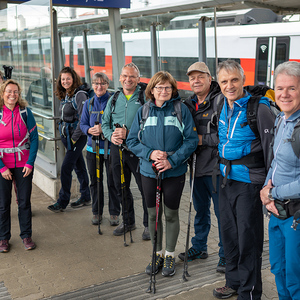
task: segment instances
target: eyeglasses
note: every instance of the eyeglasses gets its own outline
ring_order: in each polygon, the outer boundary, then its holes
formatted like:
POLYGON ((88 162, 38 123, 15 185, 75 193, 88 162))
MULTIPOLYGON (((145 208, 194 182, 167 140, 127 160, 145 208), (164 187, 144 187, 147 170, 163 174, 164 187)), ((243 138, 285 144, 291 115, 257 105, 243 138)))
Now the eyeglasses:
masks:
POLYGON ((158 92, 162 92, 164 90, 167 92, 171 92, 173 87, 171 86, 167 87, 154 87, 158 92))
POLYGON ((133 80, 139 77, 135 76, 131 76, 123 75, 121 73, 121 77, 125 79, 129 79, 133 80))
POLYGON ((9 91, 5 91, 5 93, 10 94, 19 95, 19 91, 13 91, 7 90, 9 91))
POLYGON ((109 83, 103 82, 100 83, 96 82, 94 83, 93 83, 96 87, 100 86, 98 85, 105 86, 109 83))

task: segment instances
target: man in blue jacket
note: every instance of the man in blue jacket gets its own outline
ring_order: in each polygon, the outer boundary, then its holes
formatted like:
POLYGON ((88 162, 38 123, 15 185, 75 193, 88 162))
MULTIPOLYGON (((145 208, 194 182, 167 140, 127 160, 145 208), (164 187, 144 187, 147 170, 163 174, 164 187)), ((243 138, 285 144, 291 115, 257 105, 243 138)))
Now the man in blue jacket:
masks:
POLYGON ((261 191, 261 200, 271 214, 269 225, 269 243, 271 271, 275 276, 279 299, 284 300, 300 299, 300 226, 296 227, 296 231, 291 227, 293 223, 294 215, 297 220, 296 212, 300 210, 300 163, 299 159, 300 149, 300 144, 299 140, 300 134, 299 126, 300 118, 300 63, 294 61, 291 61, 278 65, 275 71, 275 94, 276 102, 282 111, 278 116, 275 123, 275 136, 273 148, 274 157, 266 179, 264 188, 261 191))
MULTIPOLYGON (((188 261, 196 259, 205 259, 208 257, 207 248, 207 240, 211 224, 210 211, 211 199, 213 200, 215 213, 218 221, 219 237, 219 261, 217 267, 217 272, 225 273, 225 260, 223 247, 221 238, 219 220, 218 187, 216 188, 216 192, 213 192, 212 173, 217 161, 217 146, 218 144, 216 114, 218 103, 224 99, 217 82, 213 81, 209 70, 207 66, 204 62, 196 62, 189 67, 187 71, 191 89, 195 93, 183 102, 189 109, 193 117, 197 130, 199 141, 196 153, 196 163, 193 194, 193 202, 196 213, 194 223, 195 236, 191 240, 192 246, 188 251, 188 261)), ((179 259, 184 260, 185 256, 185 252, 179 254, 179 259)), ((216 177, 219 179, 219 175, 216 177)))
POLYGON ((218 82, 225 99, 220 115, 218 124, 219 142, 220 170, 221 174, 219 196, 220 224, 226 262, 226 270, 225 274, 226 282, 225 287, 217 288, 213 291, 214 296, 221 299, 226 299, 238 293, 238 300, 256 300, 261 299, 262 290, 261 271, 261 261, 263 246, 263 215, 259 192, 265 180, 269 145, 273 137, 270 132, 273 127, 275 116, 270 109, 269 101, 266 97, 256 98, 259 103, 256 113, 256 119, 257 135, 249 126, 247 116, 247 110, 248 102, 254 99, 250 94, 243 89, 245 77, 242 67, 236 61, 228 60, 219 64, 217 71, 218 82))

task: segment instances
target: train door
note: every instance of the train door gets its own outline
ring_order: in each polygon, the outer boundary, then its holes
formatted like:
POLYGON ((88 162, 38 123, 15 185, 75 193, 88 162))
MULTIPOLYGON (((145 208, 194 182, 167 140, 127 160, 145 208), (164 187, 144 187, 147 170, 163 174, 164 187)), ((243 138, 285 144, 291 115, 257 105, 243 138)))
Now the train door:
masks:
POLYGON ((257 39, 256 54, 255 77, 255 84, 267 85, 271 87, 274 85, 273 78, 275 68, 281 63, 289 60, 289 55, 290 37, 263 37, 257 39))

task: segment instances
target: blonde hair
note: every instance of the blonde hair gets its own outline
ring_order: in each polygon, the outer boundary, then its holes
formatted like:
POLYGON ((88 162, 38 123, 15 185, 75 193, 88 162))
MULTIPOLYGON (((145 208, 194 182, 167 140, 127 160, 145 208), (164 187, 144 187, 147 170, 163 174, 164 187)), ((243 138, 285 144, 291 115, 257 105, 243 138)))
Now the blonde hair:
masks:
POLYGON ((24 107, 28 106, 28 102, 24 99, 21 96, 21 92, 22 90, 18 82, 12 79, 10 79, 1 84, 0 89, 0 109, 2 109, 4 104, 4 100, 3 96, 7 86, 10 84, 16 85, 18 88, 19 96, 17 102, 21 108, 26 108, 24 107))

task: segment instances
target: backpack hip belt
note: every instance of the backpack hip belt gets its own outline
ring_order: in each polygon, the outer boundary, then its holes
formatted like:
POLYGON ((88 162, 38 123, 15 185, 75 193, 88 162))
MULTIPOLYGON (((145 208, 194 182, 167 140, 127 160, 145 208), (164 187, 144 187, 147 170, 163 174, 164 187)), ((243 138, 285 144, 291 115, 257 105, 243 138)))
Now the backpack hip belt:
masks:
POLYGON ((226 186, 228 176, 231 169, 231 165, 245 165, 248 169, 255 168, 261 168, 265 167, 264 161, 263 150, 259 152, 251 153, 239 159, 233 160, 228 160, 224 158, 220 157, 219 158, 219 163, 225 165, 226 167, 226 171, 222 184, 222 188, 226 186))
POLYGON ((21 161, 21 154, 23 154, 22 150, 28 150, 30 148, 29 143, 25 143, 24 145, 16 147, 10 148, 0 148, 0 158, 3 158, 3 155, 4 153, 9 154, 14 153, 18 153, 18 160, 21 161))

